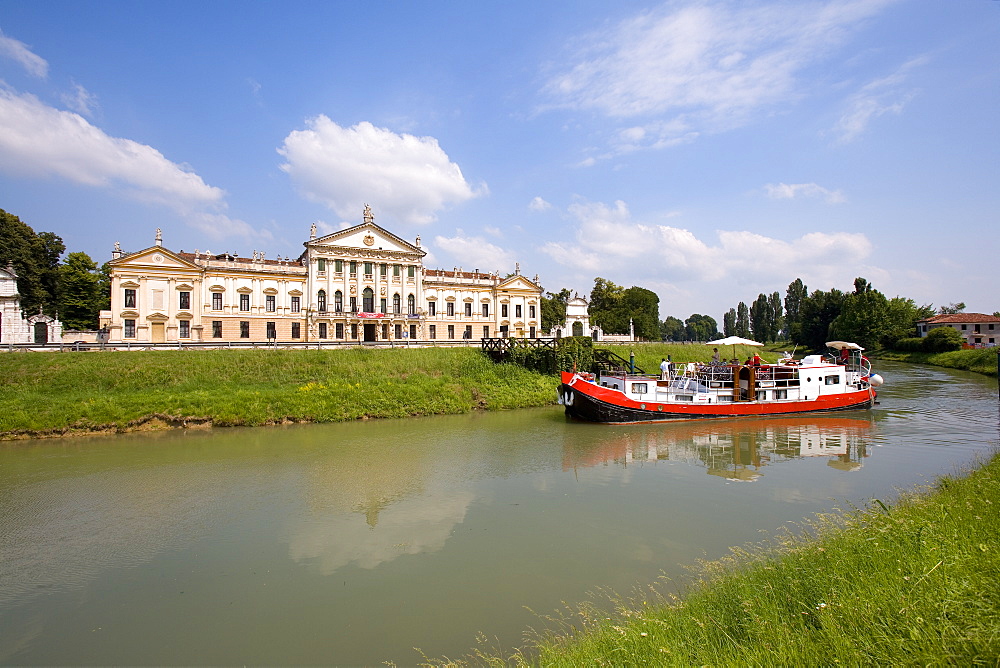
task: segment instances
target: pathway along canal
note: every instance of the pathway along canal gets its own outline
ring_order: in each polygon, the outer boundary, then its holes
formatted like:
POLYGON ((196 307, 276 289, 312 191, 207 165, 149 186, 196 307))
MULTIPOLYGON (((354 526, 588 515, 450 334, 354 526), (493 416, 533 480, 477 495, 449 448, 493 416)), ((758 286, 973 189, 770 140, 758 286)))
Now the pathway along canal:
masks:
POLYGON ((520 643, 525 627, 542 625, 532 611, 545 615, 603 585, 623 593, 662 574, 679 578, 697 557, 713 558, 826 508, 895 497, 895 491, 956 471, 996 448, 998 437, 997 380, 928 366, 878 365, 887 380, 875 410, 820 417, 609 426, 566 422, 560 408, 343 424, 160 433, 0 444, 0 661, 4 664, 377 664, 388 659, 407 666, 426 656, 459 656, 473 647, 478 630, 510 647, 520 643))

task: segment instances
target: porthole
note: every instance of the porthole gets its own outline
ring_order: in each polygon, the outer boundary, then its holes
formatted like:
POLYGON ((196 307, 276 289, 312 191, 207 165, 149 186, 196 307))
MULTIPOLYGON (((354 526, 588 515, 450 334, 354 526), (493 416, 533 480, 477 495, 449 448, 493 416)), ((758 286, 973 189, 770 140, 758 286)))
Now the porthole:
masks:
POLYGON ((642 409, 646 409, 646 404, 642 403, 644 404, 640 404, 641 408, 642 409))
POLYGON ((658 411, 662 411, 663 410, 663 406, 662 405, 658 405, 657 408, 658 411))

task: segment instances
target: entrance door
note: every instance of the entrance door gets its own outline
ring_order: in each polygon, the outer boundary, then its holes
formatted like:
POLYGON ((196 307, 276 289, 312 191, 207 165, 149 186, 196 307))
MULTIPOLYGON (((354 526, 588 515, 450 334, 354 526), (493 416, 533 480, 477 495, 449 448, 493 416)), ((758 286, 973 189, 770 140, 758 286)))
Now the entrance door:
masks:
POLYGON ((372 342, 376 341, 376 324, 367 324, 367 323, 363 325, 363 341, 368 342, 372 342))
POLYGON ((165 323, 159 322, 153 322, 151 325, 151 341, 154 343, 161 343, 165 342, 165 323))
POLYGON ((36 322, 34 325, 34 343, 39 345, 48 343, 48 327, 46 322, 36 322))

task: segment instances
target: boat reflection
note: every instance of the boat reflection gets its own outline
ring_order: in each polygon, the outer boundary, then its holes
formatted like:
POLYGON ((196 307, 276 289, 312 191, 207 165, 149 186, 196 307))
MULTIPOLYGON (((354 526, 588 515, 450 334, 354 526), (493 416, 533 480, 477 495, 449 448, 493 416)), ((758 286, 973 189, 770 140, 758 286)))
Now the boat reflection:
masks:
POLYGON ((860 468, 869 451, 873 423, 870 417, 848 417, 809 416, 780 418, 725 420, 683 421, 667 424, 612 427, 615 433, 600 443, 583 445, 567 443, 563 455, 563 470, 619 463, 627 466, 632 462, 679 461, 703 466, 708 474, 729 480, 752 481, 762 476, 764 467, 786 461, 810 457, 826 457, 831 468, 841 471, 850 471, 860 468))

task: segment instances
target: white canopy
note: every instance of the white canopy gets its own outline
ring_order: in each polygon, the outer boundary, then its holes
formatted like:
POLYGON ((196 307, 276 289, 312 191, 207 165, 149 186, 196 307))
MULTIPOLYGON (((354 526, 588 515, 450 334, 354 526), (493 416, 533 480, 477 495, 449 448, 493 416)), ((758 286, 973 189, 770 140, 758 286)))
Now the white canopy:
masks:
POLYGON ((846 349, 863 351, 865 349, 856 343, 840 341, 829 341, 831 342, 826 342, 826 346, 838 350, 846 349))
POLYGON ((707 342, 708 345, 737 345, 758 346, 762 346, 765 344, 736 336, 729 336, 722 339, 707 342))

